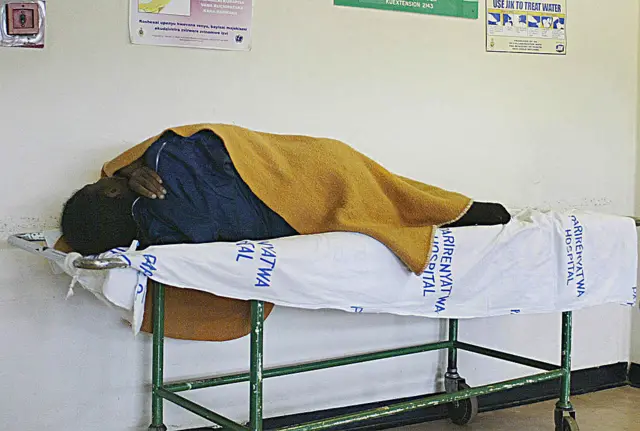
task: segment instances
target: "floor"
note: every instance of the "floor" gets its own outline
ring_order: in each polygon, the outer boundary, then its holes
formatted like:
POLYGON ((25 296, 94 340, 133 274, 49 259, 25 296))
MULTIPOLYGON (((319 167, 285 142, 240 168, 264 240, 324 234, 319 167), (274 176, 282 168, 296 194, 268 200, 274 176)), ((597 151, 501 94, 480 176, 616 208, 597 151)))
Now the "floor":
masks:
MULTIPOLYGON (((577 414, 580 431, 640 431, 640 389, 625 387, 585 395, 572 398, 577 414)), ((446 422, 436 422, 403 428, 399 431, 510 431, 553 431, 553 415, 555 400, 501 411, 480 413, 473 423, 465 427, 459 427, 446 422)))

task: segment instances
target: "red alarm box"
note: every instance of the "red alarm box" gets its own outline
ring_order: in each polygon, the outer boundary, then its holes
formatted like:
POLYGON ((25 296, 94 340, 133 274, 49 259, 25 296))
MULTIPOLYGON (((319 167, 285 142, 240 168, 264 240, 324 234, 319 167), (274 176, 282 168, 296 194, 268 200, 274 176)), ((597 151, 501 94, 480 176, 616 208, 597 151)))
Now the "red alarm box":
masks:
POLYGON ((39 9, 37 3, 9 3, 7 6, 7 33, 10 35, 34 35, 39 33, 40 20, 39 13, 39 9))

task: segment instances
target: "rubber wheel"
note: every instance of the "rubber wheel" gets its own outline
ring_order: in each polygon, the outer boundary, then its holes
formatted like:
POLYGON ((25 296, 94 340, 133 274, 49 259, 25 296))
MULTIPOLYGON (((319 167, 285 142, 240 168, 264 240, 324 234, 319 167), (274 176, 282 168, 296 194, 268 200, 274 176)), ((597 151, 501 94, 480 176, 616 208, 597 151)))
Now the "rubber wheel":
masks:
MULTIPOLYGON (((459 401, 448 404, 448 413, 449 417, 454 424, 462 426, 469 424, 474 420, 478 413, 478 399, 476 397, 459 401)), ((470 386, 465 383, 460 383, 457 390, 463 390, 470 389, 470 386)), ((572 427, 570 430, 573 431, 572 427)))
POLYGON ((576 420, 572 417, 568 416, 563 418, 563 426, 562 430, 565 431, 579 431, 579 427, 576 420))

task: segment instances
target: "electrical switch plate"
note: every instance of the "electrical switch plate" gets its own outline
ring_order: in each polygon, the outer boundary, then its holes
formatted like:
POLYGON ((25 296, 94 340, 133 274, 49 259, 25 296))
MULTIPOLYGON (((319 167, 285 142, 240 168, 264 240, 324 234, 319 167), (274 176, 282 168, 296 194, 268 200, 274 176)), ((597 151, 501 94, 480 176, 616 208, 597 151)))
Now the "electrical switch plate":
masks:
POLYGON ((34 35, 39 33, 40 24, 39 9, 38 4, 25 2, 26 3, 11 3, 7 4, 7 33, 10 35, 34 35))

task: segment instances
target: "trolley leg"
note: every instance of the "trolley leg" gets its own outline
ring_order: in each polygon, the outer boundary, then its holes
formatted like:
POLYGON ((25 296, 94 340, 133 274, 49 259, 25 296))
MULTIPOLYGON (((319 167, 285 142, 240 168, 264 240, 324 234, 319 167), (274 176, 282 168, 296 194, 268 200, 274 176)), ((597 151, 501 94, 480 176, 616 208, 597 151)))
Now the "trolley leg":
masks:
POLYGON ((562 326, 561 365, 564 372, 561 381, 561 387, 560 398, 556 406, 554 417, 557 431, 563 431, 566 414, 575 420, 576 415, 574 409, 570 401, 571 385, 571 366, 572 344, 572 312, 564 312, 562 316, 562 326))
MULTIPOLYGON (((447 371, 445 375, 445 382, 446 392, 449 393, 454 392, 458 390, 457 383, 460 378, 458 371, 457 364, 458 350, 454 345, 448 349, 448 362, 447 371)), ((449 340, 452 344, 458 341, 458 335, 459 321, 456 319, 449 319, 449 340)))
POLYGON ((163 373, 164 359, 164 338, 165 286, 160 283, 153 282, 153 346, 152 381, 152 422, 149 428, 150 431, 166 431, 167 427, 163 423, 163 399, 157 395, 157 391, 164 383, 163 373))
MULTIPOLYGON (((464 379, 458 374, 458 350, 455 344, 458 340, 459 321, 456 319, 449 319, 449 341, 452 345, 448 350, 448 361, 447 372, 445 375, 445 389, 447 393, 453 393, 470 388, 464 379)), ((451 420, 454 424, 461 425, 466 425, 472 422, 478 414, 478 399, 475 397, 464 400, 453 402, 448 405, 448 413, 451 420)))
POLYGON ((251 311, 252 329, 251 336, 250 369, 250 431, 262 431, 263 427, 263 339, 264 317, 264 302, 252 301, 251 306, 251 311))

